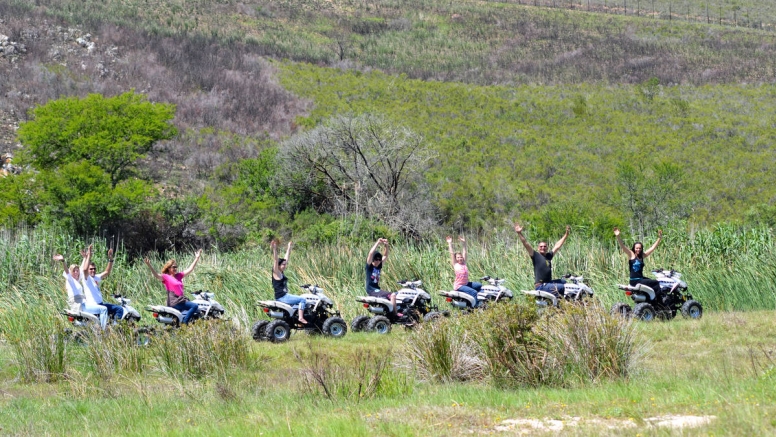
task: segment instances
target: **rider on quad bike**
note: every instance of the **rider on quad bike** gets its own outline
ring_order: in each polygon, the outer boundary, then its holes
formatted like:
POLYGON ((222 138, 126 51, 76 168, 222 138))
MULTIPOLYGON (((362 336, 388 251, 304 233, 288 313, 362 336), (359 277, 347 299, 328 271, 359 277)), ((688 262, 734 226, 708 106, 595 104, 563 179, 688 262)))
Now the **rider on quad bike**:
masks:
POLYGON ((620 235, 620 230, 615 227, 614 231, 618 244, 629 259, 629 285, 634 286, 641 284, 651 288, 654 292, 658 301, 662 300, 663 296, 659 281, 644 276, 643 273, 645 265, 644 260, 652 254, 661 242, 662 238, 662 230, 658 229, 658 238, 652 246, 645 251, 641 242, 635 242, 630 250, 625 244, 620 235))
POLYGON ((566 225, 566 231, 562 238, 557 242, 551 251, 548 251, 548 243, 544 241, 540 241, 538 247, 538 251, 535 251, 525 237, 522 232, 524 228, 520 225, 516 223, 514 228, 521 242, 527 251, 532 261, 534 267, 535 283, 535 289, 540 291, 549 293, 558 298, 562 297, 564 293, 564 287, 565 281, 561 279, 552 280, 552 259, 556 253, 560 250, 569 235, 570 230, 570 226, 566 225))
POLYGON ((477 308, 479 304, 477 295, 482 288, 482 284, 478 282, 469 282, 469 273, 467 263, 467 244, 464 236, 459 236, 458 239, 461 243, 462 247, 462 252, 454 252, 451 236, 447 236, 446 240, 448 244, 448 250, 451 257, 451 263, 455 273, 455 278, 452 290, 464 293, 472 297, 473 301, 472 308, 477 308))

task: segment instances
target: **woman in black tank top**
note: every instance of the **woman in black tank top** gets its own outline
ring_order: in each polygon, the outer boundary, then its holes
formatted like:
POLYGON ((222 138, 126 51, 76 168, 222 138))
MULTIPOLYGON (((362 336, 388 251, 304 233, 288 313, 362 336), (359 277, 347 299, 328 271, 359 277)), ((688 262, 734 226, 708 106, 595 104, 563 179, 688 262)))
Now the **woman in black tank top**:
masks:
POLYGON ((291 242, 288 243, 287 250, 284 258, 278 258, 277 247, 277 241, 273 240, 271 246, 274 261, 273 263, 272 284, 274 292, 274 296, 275 300, 291 305, 298 305, 298 320, 305 325, 308 322, 303 317, 306 301, 304 298, 288 293, 287 284, 287 277, 283 274, 287 266, 292 246, 291 242))
POLYGON ((631 286, 642 284, 647 286, 653 289, 658 297, 661 293, 659 281, 644 276, 643 271, 645 266, 644 259, 651 255, 660 243, 662 239, 662 230, 658 230, 658 239, 650 248, 645 251, 643 249, 643 244, 639 242, 634 243, 630 249, 625 245, 620 236, 620 232, 618 228, 614 228, 614 233, 621 248, 629 258, 629 282, 631 286))

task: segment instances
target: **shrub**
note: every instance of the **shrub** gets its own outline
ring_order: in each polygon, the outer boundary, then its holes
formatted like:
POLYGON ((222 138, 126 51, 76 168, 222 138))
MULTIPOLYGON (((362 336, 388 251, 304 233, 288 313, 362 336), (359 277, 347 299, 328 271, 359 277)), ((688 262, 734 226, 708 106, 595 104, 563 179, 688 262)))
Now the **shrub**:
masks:
POLYGON ((631 322, 611 316, 601 305, 593 303, 585 306, 566 305, 560 310, 550 310, 539 313, 533 303, 519 302, 496 305, 487 311, 463 318, 459 322, 444 320, 437 324, 424 326, 410 337, 409 343, 417 374, 422 378, 444 382, 455 380, 479 379, 484 376, 497 386, 506 387, 570 386, 628 377, 641 350, 631 322))
POLYGON ((480 356, 480 352, 471 338, 456 319, 443 319, 429 324, 425 324, 416 329, 410 338, 408 347, 413 366, 419 377, 424 380, 443 382, 477 380, 481 379, 484 375, 484 367, 485 363, 480 356))
POLYGON ((88 362, 96 373, 102 379, 110 379, 114 374, 126 372, 142 373, 145 369, 148 360, 146 349, 137 345, 137 337, 133 327, 126 325, 119 325, 97 334, 95 341, 88 342, 85 349, 88 362))

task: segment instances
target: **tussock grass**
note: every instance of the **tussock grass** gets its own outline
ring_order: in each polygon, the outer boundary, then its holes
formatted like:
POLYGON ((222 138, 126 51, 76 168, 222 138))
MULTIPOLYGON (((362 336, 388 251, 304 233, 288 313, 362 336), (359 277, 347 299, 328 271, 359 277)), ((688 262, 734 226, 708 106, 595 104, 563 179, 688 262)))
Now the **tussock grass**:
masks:
POLYGON ((635 367, 636 359, 644 353, 643 346, 637 338, 632 322, 611 316, 603 306, 593 303, 586 305, 565 305, 559 310, 549 310, 539 313, 533 303, 518 302, 496 305, 487 311, 476 312, 455 322, 445 321, 421 328, 409 339, 409 348, 419 376, 424 379, 444 382, 472 380, 486 378, 499 387, 540 387, 544 386, 571 387, 627 378, 635 367))
POLYGON ((61 320, 52 318, 46 308, 34 307, 19 311, 7 311, 0 314, 0 325, 4 336, 13 351, 17 371, 20 378, 25 381, 56 382, 66 377, 69 354, 69 348, 64 324, 61 320))

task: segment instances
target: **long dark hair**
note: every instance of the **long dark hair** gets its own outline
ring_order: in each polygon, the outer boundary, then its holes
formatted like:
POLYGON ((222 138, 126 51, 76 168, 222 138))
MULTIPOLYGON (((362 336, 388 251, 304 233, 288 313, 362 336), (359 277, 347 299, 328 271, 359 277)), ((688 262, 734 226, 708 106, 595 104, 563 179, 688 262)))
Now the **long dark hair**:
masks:
POLYGON ((643 259, 644 251, 644 246, 642 242, 641 242, 638 241, 633 243, 631 250, 636 256, 637 258, 642 259, 643 259), (641 252, 637 254, 636 254, 635 249, 635 246, 638 244, 642 245, 642 250, 641 252))

